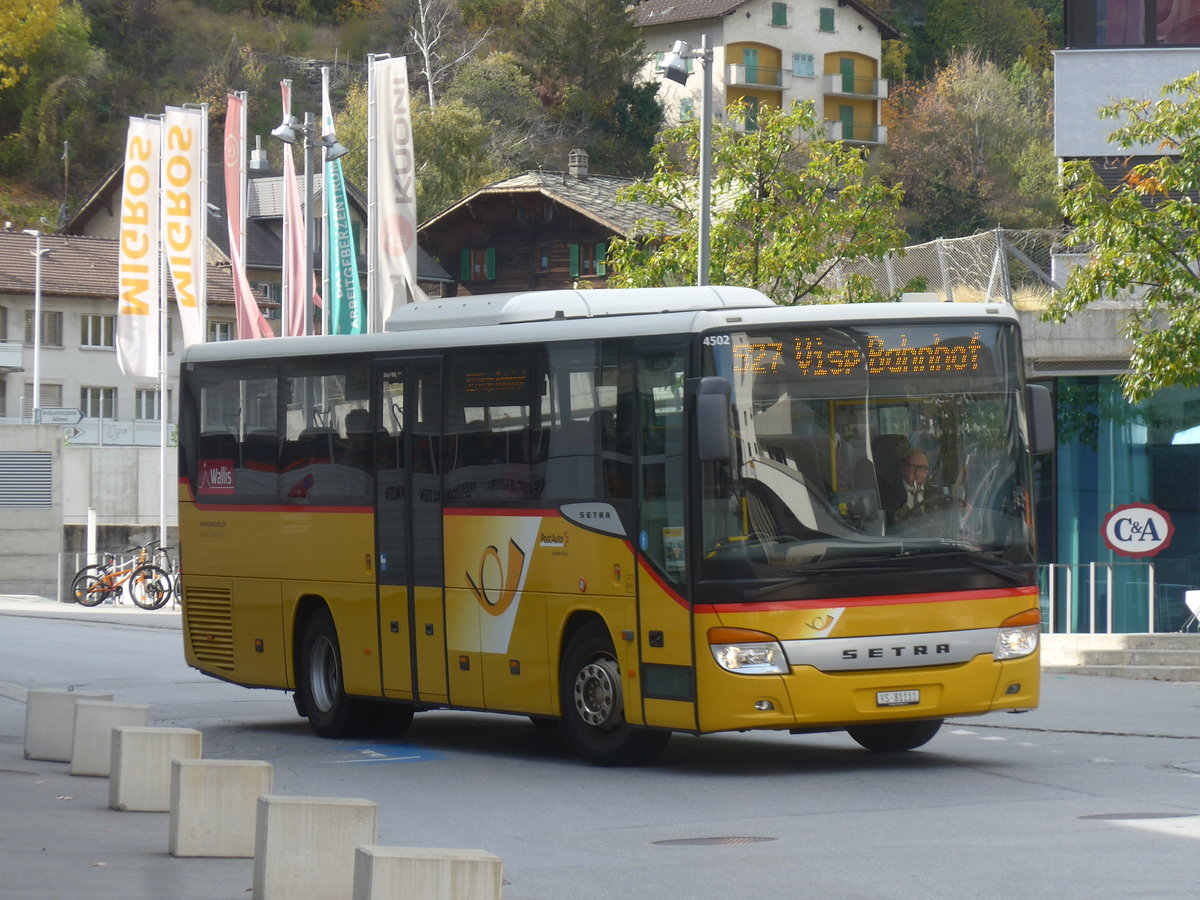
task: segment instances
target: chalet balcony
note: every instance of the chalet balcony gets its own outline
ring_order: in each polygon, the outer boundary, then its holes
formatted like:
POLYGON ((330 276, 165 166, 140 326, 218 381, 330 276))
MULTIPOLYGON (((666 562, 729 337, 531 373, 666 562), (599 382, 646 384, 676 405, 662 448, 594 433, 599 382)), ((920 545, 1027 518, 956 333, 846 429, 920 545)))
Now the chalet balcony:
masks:
POLYGON ((6 342, 0 341, 0 373, 5 373, 19 371, 23 368, 22 362, 23 350, 22 344, 18 342, 6 342))
POLYGON ((887 143, 887 129, 885 125, 870 123, 851 123, 834 120, 825 120, 826 134, 829 140, 838 140, 856 144, 871 145, 882 145, 887 143))
POLYGON ((883 100, 888 97, 888 79, 882 78, 849 76, 835 73, 823 75, 823 91, 825 95, 830 96, 883 100))
POLYGON ((726 87, 740 87, 782 91, 783 87, 782 70, 778 68, 773 68, 755 65, 730 64, 726 68, 726 87))

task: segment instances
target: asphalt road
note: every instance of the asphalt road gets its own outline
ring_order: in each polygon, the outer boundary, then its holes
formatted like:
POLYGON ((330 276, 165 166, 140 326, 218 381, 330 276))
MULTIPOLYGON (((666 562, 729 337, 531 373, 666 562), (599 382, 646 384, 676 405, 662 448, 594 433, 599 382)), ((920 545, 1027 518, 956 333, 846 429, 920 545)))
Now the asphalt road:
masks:
POLYGON ((110 691, 116 699, 150 704, 152 724, 200 728, 207 758, 266 759, 274 764, 276 793, 367 798, 379 804, 381 844, 485 849, 504 858, 506 898, 787 898, 1194 897, 1200 834, 1200 685, 1047 674, 1041 709, 1022 715, 998 714, 949 722, 927 748, 907 754, 874 756, 843 735, 741 734, 675 738, 656 765, 641 769, 601 769, 579 763, 551 729, 538 729, 522 718, 442 711, 420 714, 402 741, 325 741, 314 736, 283 693, 240 689, 205 677, 183 665, 177 613, 138 613, 0 601, 0 898, 245 898, 252 881, 252 860, 177 860, 166 855, 166 814, 109 811, 107 779, 71 777, 66 764, 23 759, 24 691, 38 686, 110 691))

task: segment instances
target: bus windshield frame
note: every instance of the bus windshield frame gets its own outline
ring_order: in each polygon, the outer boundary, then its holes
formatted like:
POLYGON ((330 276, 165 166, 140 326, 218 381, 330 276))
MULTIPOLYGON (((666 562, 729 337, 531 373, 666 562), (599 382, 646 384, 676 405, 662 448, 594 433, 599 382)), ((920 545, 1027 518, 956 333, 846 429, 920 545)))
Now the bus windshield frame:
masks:
POLYGON ((728 409, 732 451, 729 460, 698 463, 700 519, 696 603, 749 602, 981 589, 1034 584, 1035 575, 1030 486, 1019 336, 1012 322, 923 320, 861 323, 771 324, 699 335, 700 375, 726 378, 731 386, 728 409))

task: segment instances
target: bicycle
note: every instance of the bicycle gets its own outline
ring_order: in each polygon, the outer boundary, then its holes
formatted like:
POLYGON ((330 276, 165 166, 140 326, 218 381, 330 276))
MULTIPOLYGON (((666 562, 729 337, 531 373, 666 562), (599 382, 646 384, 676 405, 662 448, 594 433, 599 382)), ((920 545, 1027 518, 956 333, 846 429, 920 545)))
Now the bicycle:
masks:
POLYGON ((87 565, 79 570, 72 581, 71 592, 76 602, 85 607, 93 607, 120 596, 128 585, 129 596, 140 609, 153 610, 161 608, 171 598, 172 586, 170 576, 163 568, 147 561, 147 546, 138 545, 125 552, 138 554, 133 559, 117 564, 114 555, 107 554, 105 563, 87 565))

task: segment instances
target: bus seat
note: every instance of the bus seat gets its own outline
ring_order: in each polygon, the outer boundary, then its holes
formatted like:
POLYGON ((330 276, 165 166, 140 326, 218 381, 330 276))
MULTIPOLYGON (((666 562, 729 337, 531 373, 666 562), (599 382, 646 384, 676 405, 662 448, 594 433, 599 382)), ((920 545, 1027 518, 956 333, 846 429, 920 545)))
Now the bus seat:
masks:
POLYGON ((198 443, 198 454, 200 460, 232 460, 235 467, 239 465, 240 459, 239 446, 235 435, 229 432, 210 432, 201 434, 198 443))
POLYGON ((279 468, 279 441, 276 432, 258 431, 253 431, 246 434, 242 446, 242 459, 244 468, 270 473, 277 472, 279 468))
POLYGON ((909 441, 905 435, 897 434, 883 434, 872 437, 871 446, 881 505, 886 512, 894 512, 906 503, 907 496, 901 471, 901 462, 910 450, 909 441))

